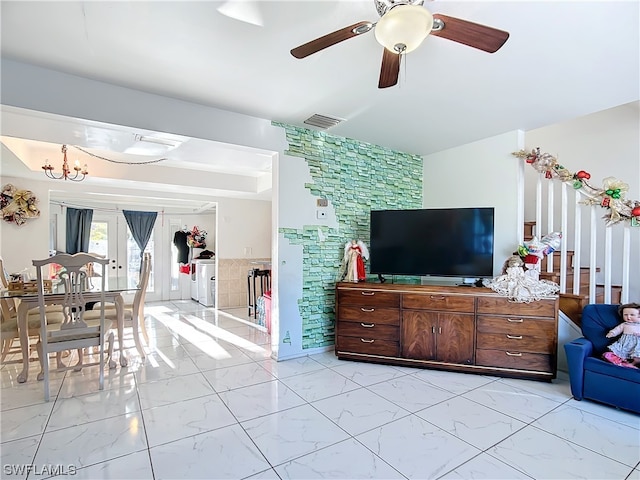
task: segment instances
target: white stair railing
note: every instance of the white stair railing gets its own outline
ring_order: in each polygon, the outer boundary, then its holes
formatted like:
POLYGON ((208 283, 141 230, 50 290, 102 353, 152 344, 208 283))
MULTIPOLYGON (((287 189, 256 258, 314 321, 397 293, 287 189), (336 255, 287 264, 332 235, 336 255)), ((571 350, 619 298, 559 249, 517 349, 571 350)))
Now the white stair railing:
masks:
MULTIPOLYGON (((603 194, 604 190, 596 190, 585 182, 574 190, 573 201, 569 200, 569 189, 574 181, 579 181, 575 175, 571 175, 549 155, 545 154, 546 168, 536 168, 539 172, 533 186, 525 181, 518 184, 525 190, 520 194, 523 199, 535 198, 535 224, 533 234, 540 238, 545 234, 558 231, 562 233, 562 241, 560 251, 547 255, 546 272, 554 272, 554 256, 560 255, 559 281, 560 293, 571 293, 578 296, 588 293, 590 303, 607 303, 618 302, 618 289, 620 303, 630 302, 630 273, 632 260, 631 249, 632 235, 640 235, 640 228, 632 228, 630 224, 634 221, 630 212, 636 212, 637 202, 618 202, 616 206, 622 205, 623 218, 615 221, 611 212, 608 221, 596 217, 602 214, 603 207, 598 196, 603 194), (581 281, 581 272, 586 269, 589 273, 588 285, 581 281), (620 261, 614 264, 612 254, 615 250, 621 252, 620 261), (573 249, 573 265, 568 264, 568 251, 573 249), (573 281, 567 286, 567 273, 573 271, 573 281), (583 225, 583 213, 588 210, 589 222, 583 225), (613 285, 613 278, 619 279, 619 284, 613 285), (546 232, 541 227, 546 219, 546 232), (583 258, 583 252, 588 251, 588 258, 583 258), (556 199, 559 191, 560 200, 558 205, 556 199), (596 295, 598 287, 603 295, 596 295), (534 194, 526 195, 532 188, 534 194), (569 222, 570 214, 573 218, 573 222, 569 222), (545 187, 547 195, 542 195, 545 187)), ((530 163, 531 154, 521 151, 513 154, 530 163)))

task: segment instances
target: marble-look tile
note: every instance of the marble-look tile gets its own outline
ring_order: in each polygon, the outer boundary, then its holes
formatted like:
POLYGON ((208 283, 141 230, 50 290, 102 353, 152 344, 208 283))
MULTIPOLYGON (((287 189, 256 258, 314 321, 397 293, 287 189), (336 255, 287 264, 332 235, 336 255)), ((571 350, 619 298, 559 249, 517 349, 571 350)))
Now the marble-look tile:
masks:
POLYGON ((77 469, 97 463, 146 449, 147 447, 142 418, 139 412, 93 422, 45 433, 37 452, 34 463, 36 465, 72 465, 77 469))
POLYGON ((439 480, 532 480, 529 476, 504 463, 499 460, 484 453, 477 456, 439 478, 439 480))
POLYGON ((335 354, 333 348, 332 350, 311 355, 308 357, 328 367, 332 367, 342 365, 349 361, 344 360, 340 360, 335 354))
POLYGON ((187 375, 199 372, 198 368, 191 358, 173 359, 163 358, 165 359, 156 359, 149 357, 145 361, 135 373, 135 376, 137 384, 156 381, 179 376, 187 375))
POLYGON ((3 435, 0 451, 0 462, 2 465, 2 478, 9 480, 27 479, 27 472, 25 466, 31 465, 42 436, 37 434, 36 436, 28 437, 13 441, 5 441, 3 435))
POLYGON ((56 403, 47 426, 47 432, 51 431, 116 416, 135 412, 140 410, 137 391, 125 388, 105 390, 85 395, 59 399, 56 403))
POLYGON ((525 426, 526 424, 506 415, 461 397, 456 397, 417 412, 416 415, 480 449, 484 450, 497 443, 525 426))
POLYGON ((250 476, 245 478, 244 480, 280 480, 280 478, 273 468, 269 468, 269 469, 250 476))
POLYGON ((501 382, 494 382, 463 394, 464 397, 522 421, 528 423, 547 413, 559 405, 560 403, 541 396, 534 393, 511 386, 501 382))
POLYGON ((475 374, 471 374, 429 369, 421 369, 413 372, 413 376, 435 387, 457 394, 461 394, 492 382, 498 378, 496 377, 475 374))
POLYGON ((403 417, 410 413, 395 404, 364 388, 360 388, 349 392, 313 402, 312 405, 351 435, 356 435, 403 417))
POLYGON ((254 361, 242 351, 234 347, 223 347, 218 344, 218 346, 215 350, 211 349, 205 352, 199 351, 201 353, 190 353, 193 360, 201 372, 217 369, 252 363, 254 361))
POLYGON ((20 439, 34 435, 42 434, 49 420, 54 404, 53 402, 31 405, 2 412, 0 419, 0 436, 3 442, 20 439))
POLYGON ((153 478, 153 474, 149 457, 149 453, 145 450, 116 458, 76 470, 74 474, 70 478, 81 480, 93 480, 97 479, 112 480, 136 480, 153 478))
POLYGON ((203 396, 209 395, 215 392, 211 386, 200 372, 196 374, 171 378, 156 382, 145 383, 138 386, 139 397, 142 408, 145 409, 182 401, 203 396))
MULTIPOLYGON (((189 355, 182 345, 178 344, 173 344, 171 345, 166 345, 162 346, 158 345, 153 345, 145 349, 146 356, 154 358, 158 364, 165 362, 166 364, 166 359, 182 359, 189 358, 189 355)), ((147 363, 151 363, 148 359, 147 363)))
POLYGON ((627 465, 634 467, 640 462, 640 432, 634 428, 608 421, 602 417, 568 406, 562 406, 532 423, 534 426, 627 465))
POLYGON ((267 470, 270 466, 248 436, 239 425, 233 425, 201 434, 151 448, 150 452, 155 480, 170 479, 212 479, 216 478, 239 479, 267 470))
POLYGON ((240 422, 295 407, 306 403, 303 399, 281 382, 277 380, 273 380, 264 383, 222 392, 218 395, 240 422))
POLYGON ((373 385, 367 388, 379 395, 407 410, 411 412, 415 412, 448 399, 454 396, 451 392, 432 386, 412 375, 408 375, 391 380, 373 385))
POLYGON ((284 378, 304 373, 320 370, 326 368, 325 366, 307 356, 301 357, 279 362, 272 359, 265 360, 260 362, 259 363, 276 378, 284 378))
POLYGON ((564 404, 596 415, 611 421, 632 427, 637 430, 640 430, 640 415, 595 402, 587 400, 578 401, 573 398, 564 404))
POLYGON ((148 441, 152 447, 209 431, 237 423, 234 417, 229 410, 216 394, 183 401, 145 410, 143 414, 148 441))
MULTIPOLYGON (((2 387, 0 399, 0 410, 4 411, 22 407, 44 403, 44 385, 42 381, 36 381, 36 374, 33 374, 31 378, 26 383, 13 386, 2 387)), ((57 396, 62 384, 62 379, 58 379, 50 382, 50 401, 54 400, 57 396)))
MULTIPOLYGON (((66 376, 58 394, 58 398, 69 398, 99 392, 99 373, 97 369, 83 369, 83 372, 71 372, 66 376)), ((135 391, 135 378, 131 367, 122 368, 118 366, 116 369, 109 370, 105 370, 104 390, 117 389, 127 389, 131 391, 135 391)), ((130 365, 136 363, 130 360, 130 365)))
POLYGON ((558 372, 557 378, 550 382, 546 382, 530 380, 503 378, 498 381, 519 389, 528 391, 557 402, 565 402, 572 397, 568 375, 562 372, 558 372))
POLYGON ((274 378, 270 373, 257 363, 251 362, 251 363, 206 371, 202 373, 217 392, 234 389, 257 384, 274 380, 274 378))
POLYGON ((511 436, 486 452, 491 455, 510 465, 515 465, 520 470, 533 478, 548 479, 623 479, 631 472, 629 467, 585 448, 533 427, 529 426, 511 436))
POLYGON ((303 405, 291 409, 243 422, 242 426, 270 463, 275 466, 341 441, 349 437, 345 432, 309 405, 303 405))
POLYGON ((358 384, 335 372, 330 369, 324 369, 281 379, 282 382, 307 401, 310 402, 360 388, 358 384))
POLYGON ((353 439, 349 439, 296 459, 275 468, 280 478, 285 479, 365 479, 404 479, 404 477, 369 450, 353 439))
POLYGON ((362 434, 355 438, 407 478, 416 479, 435 478, 455 468, 477 455, 481 451, 414 415, 411 415, 362 434))
POLYGON ((332 367, 332 370, 348 378, 361 386, 366 386, 382 382, 406 375, 390 366, 373 364, 364 362, 350 362, 343 365, 332 367))
POLYGON ((626 479, 627 480, 640 480, 640 468, 633 470, 626 479))

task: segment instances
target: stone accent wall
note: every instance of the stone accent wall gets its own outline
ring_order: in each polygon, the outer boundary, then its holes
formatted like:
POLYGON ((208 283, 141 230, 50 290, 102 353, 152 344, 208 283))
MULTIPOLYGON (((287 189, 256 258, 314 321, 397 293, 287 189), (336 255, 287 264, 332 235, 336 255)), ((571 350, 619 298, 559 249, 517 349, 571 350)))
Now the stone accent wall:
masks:
POLYGON ((216 282, 218 301, 217 308, 224 308, 247 307, 248 303, 247 278, 249 270, 262 267, 251 262, 259 262, 270 263, 269 259, 258 258, 244 259, 222 259, 218 258, 218 272, 216 282))
POLYGON ((313 195, 330 201, 334 208, 339 225, 337 229, 318 224, 304 226, 302 230, 281 227, 279 232, 293 244, 303 245, 303 297, 297 301, 303 322, 303 348, 314 348, 334 344, 335 304, 335 285, 346 241, 359 238, 368 244, 370 215, 371 209, 409 209, 422 207, 423 159, 419 156, 395 151, 371 144, 283 124, 273 123, 285 129, 288 146, 287 155, 304 158, 308 164, 313 182, 305 185, 313 195))

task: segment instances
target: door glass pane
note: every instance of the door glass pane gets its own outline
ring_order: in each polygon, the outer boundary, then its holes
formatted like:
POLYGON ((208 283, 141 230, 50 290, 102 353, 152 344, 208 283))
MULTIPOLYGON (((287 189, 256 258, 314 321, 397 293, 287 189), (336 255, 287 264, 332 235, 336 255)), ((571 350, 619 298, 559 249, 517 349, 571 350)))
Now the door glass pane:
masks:
MULTIPOLYGON (((127 268, 128 288, 135 288, 139 282, 139 278, 141 262, 141 254, 140 249, 131 234, 130 230, 127 227, 127 268)), ((144 251, 152 254, 154 248, 153 231, 144 251)), ((150 274, 147 288, 147 292, 154 292, 154 280, 153 275, 150 274)), ((153 264, 153 254, 151 260, 153 264)))
MULTIPOLYGON (((91 225, 89 249, 89 253, 97 254, 108 258, 108 223, 105 221, 93 221, 91 225)), ((99 264, 94 267, 100 270, 94 272, 102 275, 102 265, 99 264)))

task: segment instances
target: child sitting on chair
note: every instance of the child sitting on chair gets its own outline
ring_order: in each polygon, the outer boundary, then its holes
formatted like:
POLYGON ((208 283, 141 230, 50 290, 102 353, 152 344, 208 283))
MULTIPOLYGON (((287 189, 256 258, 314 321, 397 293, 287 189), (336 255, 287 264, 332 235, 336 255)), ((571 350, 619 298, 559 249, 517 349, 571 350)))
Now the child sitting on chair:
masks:
POLYGON ((617 365, 635 368, 640 368, 640 304, 636 303, 630 303, 619 306, 618 311, 623 320, 618 326, 608 332, 606 337, 611 338, 621 334, 620 338, 608 347, 610 351, 603 354, 603 358, 617 365))

